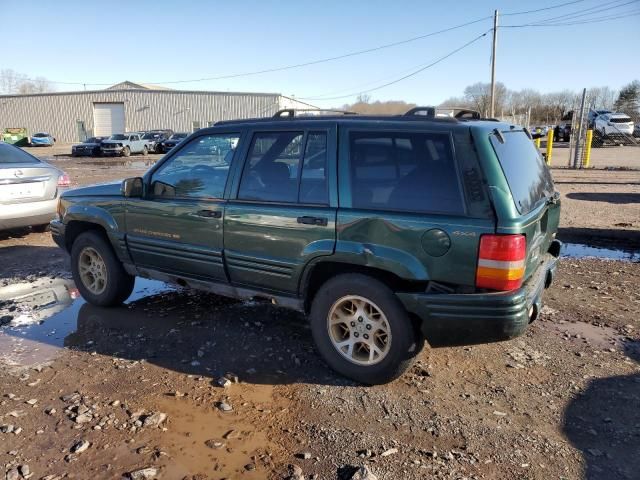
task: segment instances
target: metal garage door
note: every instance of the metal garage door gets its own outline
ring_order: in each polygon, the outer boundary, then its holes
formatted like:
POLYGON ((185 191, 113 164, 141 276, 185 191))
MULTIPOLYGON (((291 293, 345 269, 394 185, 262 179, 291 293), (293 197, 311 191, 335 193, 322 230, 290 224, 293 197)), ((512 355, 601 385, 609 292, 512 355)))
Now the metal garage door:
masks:
POLYGON ((118 133, 125 133, 125 122, 124 103, 94 103, 94 135, 99 136, 106 136, 118 133))

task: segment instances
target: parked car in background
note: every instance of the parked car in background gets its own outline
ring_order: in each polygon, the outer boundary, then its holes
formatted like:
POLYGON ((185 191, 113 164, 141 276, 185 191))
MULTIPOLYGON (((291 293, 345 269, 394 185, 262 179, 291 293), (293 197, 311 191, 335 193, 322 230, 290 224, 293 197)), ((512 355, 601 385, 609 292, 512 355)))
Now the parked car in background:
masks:
POLYGON ((603 109, 593 110, 595 109, 590 109, 587 116, 588 127, 593 129, 595 125, 595 121, 598 116, 613 113, 611 110, 603 109))
POLYGON ((69 178, 65 173, 49 164, 12 145, 0 142, 0 230, 12 228, 31 226, 35 231, 44 231, 55 216, 58 197, 70 184, 69 178))
POLYGON ((189 134, 184 132, 179 132, 172 135, 166 140, 160 143, 160 149, 161 153, 166 153, 181 142, 183 140, 189 136, 189 134))
POLYGON ((169 151, 183 140, 189 136, 189 133, 180 132, 182 133, 175 133, 171 135, 168 139, 161 142, 159 149, 159 153, 165 153, 169 151))
POLYGON ((562 117, 560 123, 555 127, 554 132, 554 141, 562 141, 566 142, 570 140, 571 134, 573 115, 574 111, 569 111, 562 117))
POLYGON ((634 125, 633 136, 636 137, 640 137, 640 123, 635 123, 634 125))
POLYGON ((170 130, 152 130, 144 133, 143 137, 142 137, 145 141, 150 152, 154 152, 161 153, 159 147, 162 142, 169 139, 174 132, 170 130))
POLYGON ((53 136, 48 133, 44 132, 40 132, 32 135, 30 139, 30 146, 48 146, 50 147, 54 145, 56 140, 53 136))
POLYGON ((140 135, 136 133, 126 133, 122 134, 115 134, 110 136, 109 139, 102 141, 101 148, 102 155, 112 155, 128 157, 132 154, 139 153, 147 156, 148 150, 145 141, 141 139, 140 135))
POLYGON ((621 113, 610 113, 606 114, 600 115, 595 118, 594 128, 602 137, 612 136, 633 135, 634 129, 634 124, 632 120, 628 115, 621 113))
POLYGON ((97 136, 99 137, 89 137, 83 142, 79 144, 73 145, 71 150, 72 156, 101 156, 101 148, 102 142, 109 137, 97 136))
POLYGON ((401 116, 318 116, 276 118, 226 121, 193 133, 143 175, 117 183, 79 188, 62 195, 58 218, 50 224, 54 241, 70 253, 73 278, 82 296, 93 305, 107 307, 122 304, 132 293, 136 275, 239 298, 265 298, 278 305, 307 313, 318 352, 333 369, 361 383, 385 383, 404 373, 427 340, 431 346, 464 345, 506 340, 522 334, 541 311, 543 291, 552 284, 561 245, 556 236, 560 214, 560 201, 551 174, 527 130, 507 123, 464 117, 437 118, 434 107, 418 107, 401 116))

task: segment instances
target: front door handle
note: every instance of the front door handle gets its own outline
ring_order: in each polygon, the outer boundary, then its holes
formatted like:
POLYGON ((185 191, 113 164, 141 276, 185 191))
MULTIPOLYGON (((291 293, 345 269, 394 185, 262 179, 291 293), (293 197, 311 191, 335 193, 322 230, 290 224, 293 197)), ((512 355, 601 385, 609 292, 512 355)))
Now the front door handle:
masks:
POLYGON ((204 209, 196 212, 195 215, 208 218, 221 218, 222 216, 222 211, 218 210, 210 210, 204 209))
POLYGON ((306 216, 300 216, 302 217, 297 217, 297 222, 301 224, 315 225, 322 226, 327 226, 328 222, 327 218, 320 217, 306 216))

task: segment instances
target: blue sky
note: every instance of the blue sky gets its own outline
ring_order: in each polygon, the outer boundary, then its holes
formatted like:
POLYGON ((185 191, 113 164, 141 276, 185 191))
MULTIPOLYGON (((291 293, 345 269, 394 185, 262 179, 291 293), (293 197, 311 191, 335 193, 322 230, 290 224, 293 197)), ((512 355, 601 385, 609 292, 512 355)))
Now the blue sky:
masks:
MULTIPOLYGON (((162 2, 158 1, 20 1, 0 0, 3 17, 0 39, 3 46, 1 67, 62 82, 115 83, 124 80, 151 83, 225 75, 305 62, 390 43, 492 15, 495 8, 504 13, 546 8, 566 1, 540 0, 536 2, 465 0, 435 1, 399 0, 259 1, 255 0, 162 2), (10 22, 5 8, 18 13, 10 22)), ((497 79, 512 89, 535 88, 543 92, 606 85, 616 88, 640 76, 640 64, 637 47, 640 36, 640 15, 605 22, 557 27, 499 29, 497 79)), ((239 78, 169 85, 173 88, 200 90, 277 92, 302 98, 353 93, 393 80, 452 51, 491 28, 490 19, 443 34, 375 52, 298 69, 239 78)), ((467 48, 414 77, 371 93, 373 99, 405 101, 428 105, 462 93, 466 85, 490 79, 490 57, 491 33, 467 48)), ((541 12, 501 18, 501 24, 522 24, 609 4, 612 8, 626 1, 584 0, 572 5, 541 12)), ((579 18, 575 21, 640 11, 640 1, 579 18)), ((321 106, 339 106, 354 98, 310 101, 321 106)), ((82 90, 82 86, 55 85, 57 90, 82 90)))

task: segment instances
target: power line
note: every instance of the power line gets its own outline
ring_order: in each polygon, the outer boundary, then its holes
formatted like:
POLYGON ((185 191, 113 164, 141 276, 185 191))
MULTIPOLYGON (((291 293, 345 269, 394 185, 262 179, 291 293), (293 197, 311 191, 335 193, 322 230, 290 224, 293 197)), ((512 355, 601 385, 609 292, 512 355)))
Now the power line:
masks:
POLYGON ((575 18, 591 15, 602 12, 611 10, 629 5, 629 4, 638 2, 640 0, 632 0, 621 4, 619 0, 614 1, 594 6, 596 7, 587 8, 573 12, 567 13, 553 17, 543 18, 524 25, 539 25, 543 23, 553 23, 557 20, 569 20, 575 18), (620 5, 610 6, 616 3, 620 5))
POLYGON ((503 25, 503 28, 516 28, 539 27, 549 27, 566 26, 590 24, 616 20, 617 19, 622 19, 632 17, 638 15, 637 10, 632 10, 632 11, 621 13, 617 13, 609 16, 591 19, 585 19, 577 21, 561 22, 559 21, 551 23, 528 24, 516 25, 503 25))
POLYGON ((603 21, 615 19, 619 18, 623 18, 626 16, 633 16, 636 12, 640 12, 640 10, 637 9, 624 12, 619 12, 606 16, 586 19, 582 19, 574 20, 576 18, 568 19, 568 23, 553 22, 551 25, 569 25, 591 23, 597 23, 603 21))
POLYGON ((502 13, 501 16, 511 16, 527 14, 531 13, 535 13, 548 10, 560 8, 564 6, 570 5, 582 2, 586 0, 573 0, 575 1, 568 2, 561 4, 538 9, 509 13, 502 13))
MULTIPOLYGON (((166 85, 171 84, 190 83, 228 79, 271 73, 310 66, 356 56, 406 44, 451 31, 481 22, 493 17, 487 16, 481 18, 443 29, 402 40, 374 47, 325 58, 302 63, 270 68, 266 69, 246 72, 228 74, 224 75, 194 79, 165 81, 143 82, 144 83, 166 85)), ((84 85, 97 86, 110 85, 110 83, 67 82, 49 81, 53 83, 72 85, 84 85)))
POLYGON ((536 24, 526 26, 539 27, 568 26, 590 24, 597 23, 619 19, 623 19, 635 16, 640 15, 640 10, 635 10, 637 11, 625 12, 624 14, 620 14, 612 15, 608 17, 604 17, 599 19, 585 20, 572 22, 560 23, 545 24, 535 25, 536 24))
POLYGON ((443 61, 458 52, 469 46, 487 35, 492 30, 490 29, 452 51, 432 62, 413 72, 391 81, 373 88, 364 90, 346 95, 330 97, 324 97, 320 95, 316 97, 297 97, 302 100, 333 100, 347 98, 366 93, 372 92, 400 82, 414 76, 443 61))

